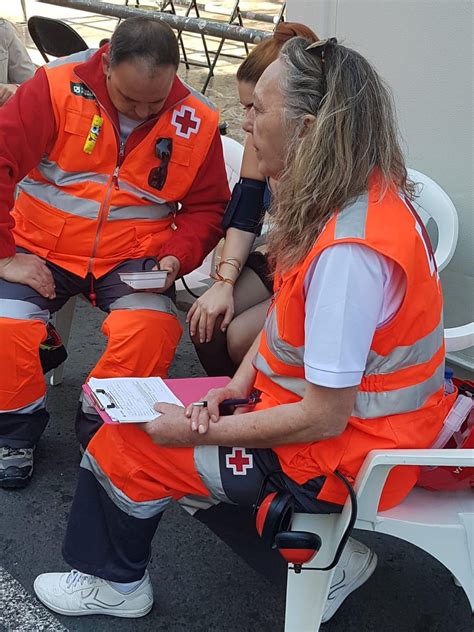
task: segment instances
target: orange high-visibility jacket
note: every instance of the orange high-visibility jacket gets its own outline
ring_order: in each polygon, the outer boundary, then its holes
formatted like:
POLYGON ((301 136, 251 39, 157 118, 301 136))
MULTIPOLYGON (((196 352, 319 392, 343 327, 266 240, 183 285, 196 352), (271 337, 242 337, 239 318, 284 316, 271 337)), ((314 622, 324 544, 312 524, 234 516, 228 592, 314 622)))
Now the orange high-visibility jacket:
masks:
POLYGON ((54 115, 57 137, 51 150, 18 186, 19 192, 13 213, 16 222, 14 233, 17 244, 82 277, 91 272, 98 278, 125 259, 156 255, 161 244, 173 237, 174 217, 179 210, 179 203, 188 192, 206 156, 217 129, 218 112, 199 96, 191 93, 160 116, 141 142, 128 153, 119 144, 118 133, 106 110, 74 71, 78 63, 90 57, 91 50, 55 61, 45 67, 54 115), (155 146, 158 138, 171 138, 173 145, 165 184, 160 191, 149 184, 149 171, 161 165, 155 146), (88 154, 83 148, 91 132, 92 138, 88 154), (96 114, 103 119, 102 124, 93 128, 96 114))
MULTIPOLYGON (((428 447, 436 437, 454 397, 444 397, 444 336, 442 310, 442 294, 433 255, 420 221, 394 188, 388 190, 381 200, 377 179, 372 177, 368 195, 362 195, 330 219, 308 255, 298 266, 277 280, 275 299, 267 317, 259 349, 254 361, 257 370, 256 387, 262 391, 262 402, 266 407, 295 402, 303 397, 306 385, 303 360, 305 343, 304 328, 305 315, 304 280, 310 264, 324 249, 339 243, 361 243, 392 259, 404 270, 406 277, 406 296, 396 316, 387 324, 376 330, 354 407, 346 428, 339 436, 319 442, 274 447, 285 473, 301 484, 315 476, 328 475, 318 499, 341 504, 345 501, 346 493, 339 480, 330 474, 338 469, 353 482, 368 452, 375 449, 418 448, 428 447)), ((417 468, 395 468, 388 479, 381 500, 381 508, 387 508, 400 502, 416 482, 417 468)))

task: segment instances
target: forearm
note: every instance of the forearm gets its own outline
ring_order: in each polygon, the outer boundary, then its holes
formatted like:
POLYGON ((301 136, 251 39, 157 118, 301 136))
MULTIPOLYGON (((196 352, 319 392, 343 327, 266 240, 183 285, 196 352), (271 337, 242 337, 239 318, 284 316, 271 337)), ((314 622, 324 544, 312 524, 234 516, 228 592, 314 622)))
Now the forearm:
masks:
POLYGON ((226 233, 225 243, 221 254, 219 272, 223 277, 228 278, 235 282, 240 274, 241 269, 245 264, 255 240, 255 234, 244 231, 234 228, 229 228, 226 233))
POLYGON ((218 422, 210 425, 206 434, 194 433, 193 445, 207 445, 237 446, 253 448, 268 448, 288 444, 315 442, 330 438, 333 434, 328 427, 328 421, 330 414, 325 415, 320 412, 308 413, 302 401, 296 403, 281 405, 277 407, 230 416, 221 417, 218 422))
POLYGON ((223 234, 221 223, 224 204, 219 204, 215 210, 206 210, 189 212, 185 210, 180 211, 181 215, 176 218, 175 222, 177 229, 170 240, 162 245, 157 254, 157 258, 161 259, 166 256, 174 256, 180 261, 180 276, 187 274, 199 267, 206 255, 214 249, 223 234))
MULTIPOLYGON (((353 408, 358 387, 352 387, 337 389, 318 386, 308 382, 304 398, 297 402, 237 415, 221 417, 217 424, 211 424, 206 433, 194 438, 196 444, 238 445, 244 447, 271 447, 284 444, 305 443, 325 440, 343 433, 353 408)), ((251 360, 255 351, 256 342, 243 363, 251 360)), ((244 371, 241 375, 248 375, 244 371)), ((237 373, 234 379, 239 378, 237 373)))

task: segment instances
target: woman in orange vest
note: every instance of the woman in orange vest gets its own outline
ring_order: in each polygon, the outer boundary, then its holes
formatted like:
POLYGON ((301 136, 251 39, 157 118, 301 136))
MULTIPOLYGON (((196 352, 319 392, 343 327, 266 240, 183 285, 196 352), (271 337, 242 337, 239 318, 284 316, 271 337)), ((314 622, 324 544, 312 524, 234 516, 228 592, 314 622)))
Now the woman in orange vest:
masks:
MULTIPOLYGON (((104 426, 92 440, 82 460, 79 484, 71 511, 63 553, 73 572, 40 575, 35 582, 36 595, 51 609, 69 615, 100 613, 118 616, 143 616, 152 608, 153 594, 147 568, 152 539, 162 514, 173 499, 238 549, 257 567, 263 567, 265 557, 241 524, 264 491, 285 491, 294 496, 297 511, 340 512, 347 491, 334 474, 336 470, 352 483, 370 449, 427 448, 436 437, 456 394, 445 396, 443 383, 444 355, 441 288, 429 240, 410 202, 412 191, 397 138, 390 95, 374 69, 361 55, 331 39, 312 45, 298 37, 285 45, 278 60, 269 66, 256 86, 249 123, 261 173, 279 180, 269 247, 276 263, 275 292, 263 330, 227 387, 207 393, 207 404, 184 409, 170 404, 156 404, 161 416, 142 426, 104 426), (219 416, 218 404, 228 398, 246 398, 257 387, 262 401, 253 409, 219 416)), ((371 576, 378 559, 367 546, 350 539, 336 568, 323 620, 327 622, 347 596, 371 576)), ((401 502, 416 482, 417 471, 402 467, 388 478, 380 503, 382 510, 401 502)))

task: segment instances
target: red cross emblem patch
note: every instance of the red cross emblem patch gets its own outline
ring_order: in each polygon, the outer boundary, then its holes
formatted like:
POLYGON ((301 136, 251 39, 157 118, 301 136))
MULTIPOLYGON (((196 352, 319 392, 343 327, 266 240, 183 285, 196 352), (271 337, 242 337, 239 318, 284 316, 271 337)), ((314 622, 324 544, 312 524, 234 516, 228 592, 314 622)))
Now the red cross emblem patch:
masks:
POLYGON ((232 453, 226 455, 226 466, 228 469, 232 469, 234 475, 246 475, 248 469, 253 469, 253 457, 252 453, 248 454, 244 448, 233 448, 232 453))
POLYGON ((201 119, 197 117, 194 109, 188 106, 184 105, 180 108, 174 110, 172 116, 172 124, 176 129, 176 135, 184 138, 189 139, 192 133, 197 134, 200 127, 201 119))

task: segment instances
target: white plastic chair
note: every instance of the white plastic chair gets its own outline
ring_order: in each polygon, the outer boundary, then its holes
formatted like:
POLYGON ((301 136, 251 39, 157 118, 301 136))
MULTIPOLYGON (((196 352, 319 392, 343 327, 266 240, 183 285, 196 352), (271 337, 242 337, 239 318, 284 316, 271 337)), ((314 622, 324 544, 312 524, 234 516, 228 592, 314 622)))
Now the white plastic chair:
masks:
MULTIPOLYGON (((403 502, 390 510, 379 512, 378 507, 380 496, 386 479, 392 467, 404 465, 472 467, 474 463, 474 450, 443 450, 404 450, 374 451, 369 453, 355 482, 355 489, 358 501, 358 516, 355 528, 393 536, 411 543, 429 553, 443 564, 457 580, 457 584, 463 588, 474 612, 474 496, 471 489, 452 492, 435 492, 415 487, 403 502)), ((302 571, 299 575, 289 568, 286 603, 285 632, 318 631, 334 571, 302 571)), ((340 514, 321 515, 295 514, 291 527, 295 530, 309 531, 319 534, 322 540, 322 547, 308 567, 323 567, 331 562, 350 517, 350 506, 348 502, 340 514)))
MULTIPOLYGON (((221 135, 228 183, 231 190, 240 177, 240 170, 243 154, 243 145, 232 139, 221 135)), ((65 347, 68 345, 72 323, 76 302, 76 296, 68 300, 64 307, 55 314, 54 323, 65 347)), ((190 289, 197 289, 205 287, 204 281, 208 280, 214 265, 214 257, 215 251, 211 251, 204 260, 201 266, 186 276, 186 283, 190 289)), ((52 371, 50 384, 54 386, 62 382, 65 365, 65 362, 52 371)), ((181 280, 176 283, 177 291, 183 291, 184 287, 181 280)))
MULTIPOLYGON (((226 136, 221 136, 228 184, 231 191, 240 177, 240 171, 243 154, 243 146, 236 141, 226 136)), ((200 266, 190 273, 185 276, 186 285, 192 290, 207 287, 210 275, 214 268, 215 250, 208 254, 200 266)), ((185 290, 184 286, 180 278, 176 284, 177 291, 185 290)))
MULTIPOLYGON (((474 467, 474 450, 424 449, 420 450, 403 450, 373 451, 367 457, 356 479, 355 486, 358 502, 358 517, 355 527, 359 529, 388 534, 410 542, 429 553, 451 571, 457 584, 463 587, 474 613, 474 495, 471 490, 436 492, 415 487, 401 504, 388 511, 378 512, 379 499, 386 479, 392 467, 399 465, 445 466, 474 467)), ((298 632, 302 630, 318 631, 334 571, 303 571, 299 576, 289 569, 287 590, 285 632, 298 632)), ((318 533, 322 539, 323 545, 316 557, 308 566, 323 567, 331 563, 350 516, 350 506, 348 502, 342 513, 325 515, 296 514, 291 525, 292 529, 318 533)), ((474 344, 474 323, 463 327, 445 330, 446 346, 453 350, 461 350, 474 344)))
POLYGON ((455 206, 444 190, 433 180, 419 171, 408 169, 408 177, 417 185, 417 196, 414 205, 422 221, 426 226, 430 218, 434 220, 437 226, 438 234, 438 243, 434 254, 438 271, 442 271, 449 263, 454 253, 458 238, 458 218, 455 206))

